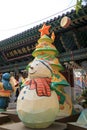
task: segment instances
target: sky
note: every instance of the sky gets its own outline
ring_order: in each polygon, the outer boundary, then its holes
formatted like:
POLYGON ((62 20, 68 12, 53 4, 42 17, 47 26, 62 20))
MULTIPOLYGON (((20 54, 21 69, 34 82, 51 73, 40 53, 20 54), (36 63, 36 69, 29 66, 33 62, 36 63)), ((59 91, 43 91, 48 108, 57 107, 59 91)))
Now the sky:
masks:
POLYGON ((18 34, 27 30, 29 30, 28 29, 40 24, 41 23, 46 22, 46 21, 58 16, 59 15, 63 14, 65 10, 69 8, 70 11, 72 9, 68 7, 71 7, 76 4, 76 0, 0 0, 0 41, 4 40, 18 34))

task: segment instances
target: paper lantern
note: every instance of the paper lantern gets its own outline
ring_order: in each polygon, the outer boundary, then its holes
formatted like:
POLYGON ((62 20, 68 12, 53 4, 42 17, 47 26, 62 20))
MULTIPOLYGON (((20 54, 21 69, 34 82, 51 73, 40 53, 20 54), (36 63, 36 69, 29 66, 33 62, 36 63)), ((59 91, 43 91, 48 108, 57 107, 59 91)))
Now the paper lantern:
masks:
POLYGON ((62 28, 66 28, 70 26, 69 25, 71 24, 71 19, 69 17, 65 16, 61 19, 61 20, 60 24, 62 28))

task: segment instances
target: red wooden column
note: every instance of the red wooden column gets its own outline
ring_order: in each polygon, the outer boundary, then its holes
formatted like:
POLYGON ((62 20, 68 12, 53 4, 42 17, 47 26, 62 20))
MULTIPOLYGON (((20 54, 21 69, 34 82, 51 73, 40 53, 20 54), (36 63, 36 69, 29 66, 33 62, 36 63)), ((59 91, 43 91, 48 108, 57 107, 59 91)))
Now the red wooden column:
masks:
POLYGON ((74 80, 73 69, 71 68, 68 69, 68 67, 65 71, 61 72, 63 75, 67 80, 70 84, 71 87, 74 87, 74 80))

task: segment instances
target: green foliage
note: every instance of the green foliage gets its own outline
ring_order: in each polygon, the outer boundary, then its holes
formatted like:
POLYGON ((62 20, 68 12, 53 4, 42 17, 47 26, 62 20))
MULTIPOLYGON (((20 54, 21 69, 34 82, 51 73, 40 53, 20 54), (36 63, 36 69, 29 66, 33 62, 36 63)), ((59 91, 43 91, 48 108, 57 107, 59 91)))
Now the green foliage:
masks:
POLYGON ((77 15, 78 13, 78 11, 82 8, 82 4, 83 0, 77 0, 76 7, 75 6, 76 12, 77 15))

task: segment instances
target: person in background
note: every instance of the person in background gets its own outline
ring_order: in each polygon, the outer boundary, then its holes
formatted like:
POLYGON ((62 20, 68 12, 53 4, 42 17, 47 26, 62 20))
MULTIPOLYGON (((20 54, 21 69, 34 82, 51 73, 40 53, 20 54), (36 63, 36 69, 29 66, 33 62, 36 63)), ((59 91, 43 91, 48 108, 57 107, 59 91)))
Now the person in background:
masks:
POLYGON ((0 82, 2 79, 2 73, 0 73, 0 82))
POLYGON ((28 75, 27 71, 24 71, 20 73, 19 80, 19 86, 20 90, 23 88, 21 87, 22 85, 25 81, 28 75))
POLYGON ((18 76, 16 76, 19 83, 19 86, 16 91, 16 98, 15 102, 16 102, 19 94, 22 88, 21 85, 22 87, 22 85, 25 81, 28 75, 27 71, 22 71, 24 72, 20 72, 18 76))
MULTIPOLYGON (((15 98, 16 96, 15 103, 17 100, 18 96, 20 92, 20 88, 19 87, 16 89, 15 98)), ((19 84, 19 74, 18 74, 16 75, 15 76, 15 77, 19 84)))

